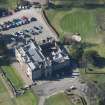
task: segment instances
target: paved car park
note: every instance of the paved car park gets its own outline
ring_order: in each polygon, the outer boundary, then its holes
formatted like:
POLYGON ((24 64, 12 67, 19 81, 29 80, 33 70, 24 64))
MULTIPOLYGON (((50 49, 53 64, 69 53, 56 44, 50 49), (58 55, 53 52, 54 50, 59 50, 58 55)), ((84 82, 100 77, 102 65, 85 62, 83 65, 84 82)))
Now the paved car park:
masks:
POLYGON ((35 36, 35 40, 38 42, 42 41, 43 40, 47 39, 47 37, 52 37, 56 40, 58 40, 57 36, 56 35, 46 23, 43 18, 42 15, 41 9, 37 9, 31 8, 27 10, 22 10, 18 12, 13 15, 6 17, 0 19, 0 24, 3 24, 4 22, 11 21, 14 19, 19 18, 19 19, 24 16, 28 18, 33 17, 37 19, 37 21, 30 22, 29 24, 21 25, 21 26, 9 29, 10 30, 1 31, 2 34, 14 34, 14 33, 23 31, 27 29, 29 29, 29 30, 33 28, 34 28, 35 31, 35 28, 33 27, 39 27, 39 26, 43 28, 43 30, 40 34, 35 36))

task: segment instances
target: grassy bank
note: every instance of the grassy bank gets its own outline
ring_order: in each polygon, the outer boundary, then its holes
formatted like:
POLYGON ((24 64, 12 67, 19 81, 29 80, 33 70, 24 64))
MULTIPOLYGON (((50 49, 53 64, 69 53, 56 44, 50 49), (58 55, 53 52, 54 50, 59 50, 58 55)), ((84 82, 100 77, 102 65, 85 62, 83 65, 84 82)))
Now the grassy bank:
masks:
POLYGON ((13 67, 9 66, 3 66, 1 67, 4 72, 5 72, 7 77, 9 78, 12 83, 16 88, 20 88, 23 87, 23 83, 24 84, 21 78, 18 73, 13 67))
POLYGON ((15 98, 17 97, 11 98, 10 96, 7 89, 6 88, 2 82, 0 78, 0 105, 38 105, 38 97, 33 95, 34 94, 30 91, 29 91, 22 96, 15 98))
POLYGON ((0 7, 3 8, 14 9, 16 6, 20 1, 21 0, 0 0, 0 7))

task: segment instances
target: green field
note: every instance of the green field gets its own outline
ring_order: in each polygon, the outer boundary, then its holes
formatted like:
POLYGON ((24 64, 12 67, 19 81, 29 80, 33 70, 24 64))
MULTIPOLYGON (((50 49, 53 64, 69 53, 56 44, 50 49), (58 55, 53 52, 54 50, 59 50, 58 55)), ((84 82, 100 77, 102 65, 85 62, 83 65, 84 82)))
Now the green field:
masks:
POLYGON ((64 32, 68 32, 69 34, 69 32, 73 33, 77 32, 81 34, 82 37, 86 37, 88 34, 88 36, 91 35, 95 35, 96 33, 96 26, 95 22, 96 24, 95 18, 92 12, 81 10, 77 10, 79 11, 76 11, 72 13, 70 13, 64 16, 60 21, 61 21, 60 24, 61 28, 64 32))
POLYGON ((64 94, 62 93, 60 94, 59 94, 52 96, 46 100, 45 105, 74 105, 70 102, 69 98, 64 94))
POLYGON ((3 66, 1 67, 4 72, 5 72, 7 76, 16 88, 20 88, 24 86, 22 85, 24 84, 21 78, 17 72, 13 67, 9 66, 3 66))
POLYGON ((1 8, 5 8, 14 9, 16 7, 17 3, 19 3, 20 0, 0 0, 0 6, 1 8))
POLYGON ((6 88, 2 82, 0 77, 0 105, 38 105, 38 97, 33 95, 31 91, 29 91, 22 96, 15 98, 17 97, 11 98, 6 88))

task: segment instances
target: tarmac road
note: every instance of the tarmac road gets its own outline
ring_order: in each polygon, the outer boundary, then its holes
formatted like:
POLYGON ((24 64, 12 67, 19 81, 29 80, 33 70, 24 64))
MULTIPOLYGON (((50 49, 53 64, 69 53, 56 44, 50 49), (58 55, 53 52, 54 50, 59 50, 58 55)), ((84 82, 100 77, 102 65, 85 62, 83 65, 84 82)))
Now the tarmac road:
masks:
POLYGON ((47 81, 39 85, 36 85, 36 86, 32 88, 35 92, 36 93, 40 96, 50 96, 61 91, 63 91, 71 87, 72 86, 78 87, 79 90, 83 84, 80 83, 77 77, 75 78, 65 78, 58 81, 47 81))
POLYGON ((76 78, 67 78, 61 79, 57 81, 46 81, 45 83, 45 81, 40 84, 33 87, 32 88, 32 89, 35 93, 36 94, 40 97, 39 104, 39 105, 43 105, 45 101, 45 99, 55 94, 62 92, 64 92, 64 91, 72 86, 75 86, 77 88, 77 92, 78 90, 80 94, 82 94, 81 89, 85 87, 85 84, 81 84, 79 81, 78 77, 74 77, 76 78))

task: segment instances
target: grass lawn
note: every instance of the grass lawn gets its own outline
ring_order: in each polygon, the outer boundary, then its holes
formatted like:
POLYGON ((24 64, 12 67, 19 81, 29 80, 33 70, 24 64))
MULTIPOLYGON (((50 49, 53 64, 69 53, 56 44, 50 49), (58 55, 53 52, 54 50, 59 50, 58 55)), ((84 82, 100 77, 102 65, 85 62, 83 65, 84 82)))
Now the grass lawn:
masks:
POLYGON ((51 22, 52 24, 59 33, 61 38, 66 34, 64 33, 76 33, 76 32, 80 33, 83 39, 86 40, 87 37, 91 38, 90 37, 98 36, 96 32, 97 32, 96 20, 95 15, 96 11, 95 10, 91 10, 79 9, 73 8, 75 9, 65 11, 61 10, 63 11, 59 10, 52 10, 46 11, 46 13, 48 17, 48 18, 51 22))
POLYGON ((11 81, 16 88, 18 88, 22 87, 24 83, 23 82, 21 78, 17 72, 13 67, 9 66, 3 66, 1 67, 4 72, 5 72, 7 76, 11 81))
POLYGON ((31 91, 29 91, 22 96, 15 98, 17 97, 11 98, 10 96, 4 85, 1 80, 0 78, 0 105, 38 105, 38 97, 33 95, 31 91))
POLYGON ((20 0, 0 0, 0 6, 1 8, 5 8, 14 9, 16 7, 17 3, 19 3, 20 0))
POLYGON ((70 101, 69 99, 65 94, 62 93, 52 96, 46 100, 45 105, 73 105, 70 101))
POLYGON ((96 23, 95 25, 96 21, 95 23, 95 18, 93 14, 93 12, 82 10, 78 10, 72 13, 69 13, 63 17, 60 21, 60 25, 62 30, 64 31, 62 32, 69 32, 73 33, 77 32, 80 33, 83 38, 84 38, 88 35, 89 38, 89 35, 95 35, 96 33, 96 23))

